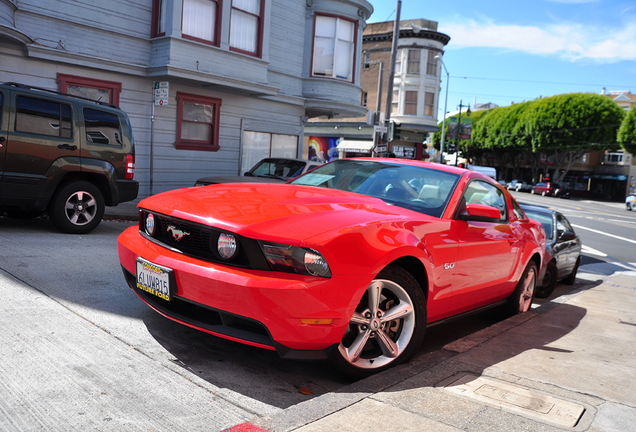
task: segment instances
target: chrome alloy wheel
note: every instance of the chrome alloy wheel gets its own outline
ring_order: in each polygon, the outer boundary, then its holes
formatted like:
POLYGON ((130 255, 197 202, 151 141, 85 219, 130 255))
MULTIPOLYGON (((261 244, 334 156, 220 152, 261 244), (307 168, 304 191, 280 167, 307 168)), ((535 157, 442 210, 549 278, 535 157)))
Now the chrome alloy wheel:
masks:
POLYGON ((522 287, 521 292, 519 296, 519 313, 523 313, 529 310, 533 300, 536 283, 536 269, 537 268, 533 267, 525 274, 525 278, 522 282, 522 287))
POLYGON ((77 191, 69 196, 65 204, 64 212, 67 218, 73 225, 77 225, 79 226, 89 224, 95 217, 98 210, 98 205, 96 199, 89 193, 85 191, 77 191))
POLYGON ((377 369, 397 359, 408 346, 415 331, 416 323, 413 301, 405 289, 397 283, 389 280, 377 279, 371 282, 352 317, 347 331, 338 348, 342 356, 349 364, 362 369, 377 369))

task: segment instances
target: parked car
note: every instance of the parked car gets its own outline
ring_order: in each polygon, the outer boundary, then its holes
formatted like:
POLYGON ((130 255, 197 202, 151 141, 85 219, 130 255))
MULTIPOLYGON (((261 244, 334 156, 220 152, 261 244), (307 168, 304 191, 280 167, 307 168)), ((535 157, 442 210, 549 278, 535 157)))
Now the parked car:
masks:
POLYGON ((634 194, 627 196, 625 202, 627 210, 631 211, 632 209, 633 211, 636 206, 636 195, 632 195, 634 194))
POLYGON ((528 217, 541 223, 546 233, 546 251, 544 256, 545 270, 540 277, 540 283, 536 293, 536 297, 548 297, 554 291, 557 281, 562 281, 569 286, 574 284, 581 259, 582 242, 565 216, 559 212, 547 208, 522 204, 520 205, 528 217))
POLYGON ((300 159, 278 158, 264 158, 242 176, 217 176, 201 178, 195 182, 195 186, 203 186, 213 184, 243 182, 282 183, 300 175, 322 164, 322 163, 314 161, 308 161, 300 159))
POLYGON ((39 216, 46 211, 53 225, 65 233, 84 234, 96 228, 101 221, 106 207, 135 199, 138 193, 138 182, 133 179, 135 156, 133 135, 128 116, 115 105, 16 83, 0 84, 0 171, 0 212, 12 217, 29 218, 39 216))
POLYGON ((554 196, 555 192, 560 189, 559 184, 552 182, 541 182, 534 185, 531 190, 531 194, 540 194, 543 196, 554 196))
POLYGON ((545 247, 545 235, 540 223, 527 219, 511 195, 488 176, 451 166, 398 159, 341 159, 321 166, 285 184, 221 184, 166 192, 141 200, 139 225, 126 230, 118 238, 119 257, 128 284, 144 302, 164 316, 194 328, 235 341, 276 351, 281 357, 295 359, 331 359, 342 371, 361 377, 408 360, 418 349, 428 325, 477 309, 502 305, 508 314, 526 313, 532 301, 545 247))
POLYGON ((528 192, 532 189, 532 185, 529 184, 524 181, 515 179, 510 182, 507 183, 506 186, 508 190, 514 190, 517 192, 528 192))

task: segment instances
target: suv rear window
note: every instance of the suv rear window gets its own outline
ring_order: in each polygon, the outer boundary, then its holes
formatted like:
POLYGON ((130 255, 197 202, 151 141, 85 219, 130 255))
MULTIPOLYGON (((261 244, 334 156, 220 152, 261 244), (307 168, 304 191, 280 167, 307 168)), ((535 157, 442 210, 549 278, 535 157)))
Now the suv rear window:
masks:
POLYGON ((83 112, 84 114, 86 133, 88 142, 100 144, 122 145, 119 117, 115 114, 94 109, 84 108, 83 112))
POLYGON ((16 121, 15 130, 18 132, 24 132, 42 135, 59 137, 64 138, 72 138, 73 134, 71 110, 70 105, 62 104, 54 101, 44 100, 23 96, 17 96, 16 105, 16 121))

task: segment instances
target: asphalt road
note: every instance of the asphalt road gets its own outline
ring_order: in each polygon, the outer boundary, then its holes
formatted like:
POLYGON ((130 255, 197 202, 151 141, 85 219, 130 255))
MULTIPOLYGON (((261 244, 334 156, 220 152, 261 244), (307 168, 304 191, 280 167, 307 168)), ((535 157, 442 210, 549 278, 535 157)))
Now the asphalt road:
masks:
POLYGON ((570 199, 562 199, 518 192, 513 192, 513 196, 521 203, 544 206, 561 212, 566 216, 581 239, 583 244, 583 264, 589 264, 597 262, 613 263, 618 267, 631 270, 636 270, 636 212, 627 211, 624 204, 570 199))
MULTIPOLYGON (((13 286, 23 303, 27 297, 46 298, 47 302, 59 305, 65 318, 55 322, 59 327, 72 323, 103 337, 108 336, 108 343, 124 351, 131 349, 149 369, 160 368, 163 374, 152 377, 160 382, 169 378, 177 383, 194 383, 209 405, 219 412, 209 430, 218 430, 236 423, 236 419, 275 414, 281 410, 325 393, 336 391, 351 382, 334 373, 326 362, 302 362, 281 360, 275 352, 247 346, 217 338, 170 321, 147 307, 125 284, 117 256, 116 237, 131 223, 104 221, 92 234, 80 236, 61 234, 45 219, 25 221, 0 218, 0 285, 13 286)), ((636 223, 636 216, 619 205, 556 199, 517 193, 519 201, 549 206, 562 211, 575 227, 586 248, 584 252, 586 263, 605 262, 635 268, 636 235, 633 229, 636 223)), ((487 312, 463 320, 430 328, 418 356, 437 349, 450 342, 494 324, 501 319, 498 314, 487 312)), ((128 382, 130 388, 120 389, 128 397, 146 398, 149 390, 138 383, 153 382, 145 369, 128 382)), ((31 347, 50 363, 63 362, 63 353, 31 347)), ((87 342, 86 347, 73 345, 74 349, 87 358, 105 355, 87 342)), ((171 388, 156 389, 157 397, 176 398, 182 396, 166 394, 171 388)), ((117 355, 107 356, 112 368, 119 368, 117 355)), ((7 349, 0 353, 0 363, 9 364, 15 359, 5 358, 7 349)), ((558 284, 555 296, 573 288, 558 284)), ((14 310, 9 296, 3 300, 7 310, 14 310)), ((51 330, 63 341, 63 329, 51 330)), ((121 364, 123 376, 132 365, 121 364)), ((45 345, 47 337, 33 339, 45 345)), ((104 360, 91 358, 99 364, 104 360)), ((13 366, 20 372, 20 364, 13 366)))

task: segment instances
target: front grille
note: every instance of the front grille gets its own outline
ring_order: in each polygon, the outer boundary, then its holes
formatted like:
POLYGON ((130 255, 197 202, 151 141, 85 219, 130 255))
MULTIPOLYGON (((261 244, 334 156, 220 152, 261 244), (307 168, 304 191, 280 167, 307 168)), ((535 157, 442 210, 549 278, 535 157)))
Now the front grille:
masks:
POLYGON ((126 279, 129 285, 144 301, 163 314, 202 329, 229 336, 242 340, 273 347, 274 343, 268 331, 264 325, 257 321, 222 311, 172 295, 172 301, 167 301, 137 288, 135 275, 122 268, 126 279))
POLYGON ((239 254, 231 260, 222 259, 215 248, 220 234, 227 232, 212 227, 152 212, 155 219, 155 234, 151 237, 145 233, 144 222, 148 211, 142 210, 140 215, 139 230, 147 237, 167 247, 177 250, 186 255, 200 259, 232 266, 257 270, 271 270, 257 242, 230 232, 236 238, 239 248, 239 254), (179 240, 174 237, 174 232, 181 232, 186 233, 179 240))

